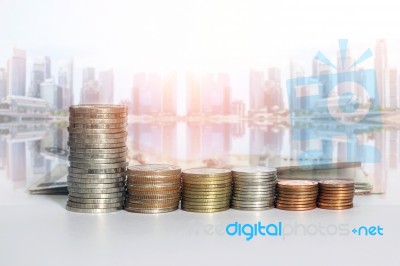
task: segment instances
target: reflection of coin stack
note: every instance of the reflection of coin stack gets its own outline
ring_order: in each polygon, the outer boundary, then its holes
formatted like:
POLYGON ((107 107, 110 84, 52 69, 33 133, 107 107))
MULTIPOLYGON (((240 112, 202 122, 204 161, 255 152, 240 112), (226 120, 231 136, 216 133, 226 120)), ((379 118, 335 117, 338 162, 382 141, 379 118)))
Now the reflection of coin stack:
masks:
POLYGON ((233 194, 231 203, 233 209, 244 210, 263 210, 273 208, 275 199, 276 189, 276 168, 260 167, 237 167, 232 170, 233 180, 233 194))
POLYGON ((353 181, 349 180, 326 180, 319 182, 319 190, 318 207, 323 209, 336 210, 348 209, 353 207, 353 201, 355 186, 353 181))
POLYGON ((126 138, 127 138, 126 124, 127 120, 127 107, 122 105, 77 105, 70 107, 69 134, 69 139, 68 143, 70 151, 69 160, 70 164, 68 178, 68 185, 69 195, 67 205, 67 210, 86 213, 100 213, 116 211, 122 209, 125 196, 126 167, 128 163, 126 160, 127 154, 126 138))
POLYGON ((180 178, 181 171, 180 167, 169 165, 140 165, 128 167, 128 172, 127 187, 128 197, 126 198, 125 209, 127 211, 139 213, 160 213, 173 211, 178 209, 180 199, 181 177, 180 178))
POLYGON ((317 204, 318 190, 318 182, 314 181, 300 180, 280 180, 277 185, 277 193, 276 208, 284 210, 291 210, 295 211, 310 210, 316 208, 317 204))
POLYGON ((232 184, 232 178, 230 170, 214 168, 195 168, 183 171, 182 176, 182 199, 181 206, 183 210, 194 212, 214 212, 223 211, 229 209, 232 184))

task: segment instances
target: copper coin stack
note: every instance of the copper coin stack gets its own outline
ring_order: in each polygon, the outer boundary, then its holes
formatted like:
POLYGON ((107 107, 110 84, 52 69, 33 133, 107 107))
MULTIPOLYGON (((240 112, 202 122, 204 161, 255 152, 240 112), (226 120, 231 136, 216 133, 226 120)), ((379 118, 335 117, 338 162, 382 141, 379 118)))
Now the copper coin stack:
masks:
POLYGON ((232 168, 233 182, 233 194, 231 202, 231 206, 233 209, 242 210, 257 211, 269 209, 274 207, 274 204, 276 192, 276 186, 277 170, 273 168, 258 166, 249 166, 245 167, 232 168))
POLYGON ((126 143, 127 133, 126 129, 127 115, 127 107, 123 105, 103 105, 92 104, 88 105, 76 105, 69 108, 70 113, 68 130, 69 134, 68 144, 70 153, 68 158, 69 162, 67 185, 69 193, 66 209, 70 211, 85 213, 103 213, 116 211, 122 209, 125 197, 126 168, 128 164, 127 159, 127 148, 126 143))
POLYGON ((318 207, 323 209, 336 210, 348 209, 353 207, 353 201, 355 188, 354 181, 350 180, 325 180, 319 182, 319 188, 318 207))
POLYGON ((280 180, 277 185, 277 191, 276 208, 284 210, 299 211, 311 210, 317 207, 318 189, 318 182, 314 181, 302 180, 280 180))
POLYGON ((181 168, 177 166, 158 164, 150 164, 146 165, 128 166, 127 190, 128 194, 125 203, 125 210, 130 212, 141 213, 148 213, 150 214, 170 212, 178 209, 181 193, 181 168))
POLYGON ((182 176, 182 195, 181 208, 186 211, 193 212, 216 212, 228 210, 230 206, 230 202, 232 186, 232 176, 230 170, 217 168, 194 168, 183 171, 182 176))

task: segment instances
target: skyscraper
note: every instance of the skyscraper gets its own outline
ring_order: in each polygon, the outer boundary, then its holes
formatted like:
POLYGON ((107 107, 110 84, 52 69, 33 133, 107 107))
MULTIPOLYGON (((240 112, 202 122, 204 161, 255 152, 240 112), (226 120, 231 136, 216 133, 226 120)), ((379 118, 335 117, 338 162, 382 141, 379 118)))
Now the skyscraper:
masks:
POLYGON ((202 103, 202 113, 210 115, 229 115, 231 111, 231 95, 230 82, 229 75, 225 73, 213 74, 209 73, 204 75, 201 79, 202 103))
POLYGON ((97 81, 95 79, 95 69, 91 67, 89 67, 84 69, 83 70, 82 86, 81 95, 81 103, 84 104, 88 104, 99 103, 99 89, 97 81))
POLYGON ((58 75, 58 83, 59 85, 62 89, 63 96, 62 97, 63 100, 61 109, 65 109, 69 108, 69 106, 73 104, 73 63, 72 58, 70 61, 64 62, 61 65, 58 75))
POLYGON ((177 75, 176 71, 171 73, 167 74, 163 82, 163 89, 162 108, 162 112, 163 114, 172 115, 176 115, 177 113, 177 75))
POLYGON ((380 106, 385 108, 389 102, 387 95, 387 90, 389 86, 389 74, 388 65, 387 48, 385 40, 381 39, 377 41, 375 49, 375 65, 374 65, 376 73, 377 84, 377 88, 380 106))
POLYGON ((0 69, 0 101, 7 96, 7 73, 5 69, 1 68, 0 69))
POLYGON ((396 68, 390 68, 389 73, 389 91, 388 91, 390 102, 389 101, 389 106, 392 108, 398 107, 399 105, 399 101, 398 88, 399 90, 398 81, 398 72, 396 68))
POLYGON ((53 79, 46 79, 45 81, 41 83, 40 88, 40 90, 41 98, 45 100, 48 104, 50 109, 54 110, 59 109, 61 104, 60 99, 61 94, 60 90, 62 90, 62 88, 56 85, 56 84, 53 79))
POLYGON ((264 108, 265 106, 265 99, 264 95, 265 85, 265 80, 263 72, 251 70, 250 72, 249 81, 250 102, 249 111, 252 112, 257 112, 264 108))
POLYGON ((45 81, 46 75, 46 61, 43 59, 36 59, 33 64, 32 68, 31 81, 29 93, 29 96, 32 97, 40 98, 41 97, 40 92, 40 84, 45 81))
POLYGON ((112 69, 109 70, 100 72, 99 75, 99 103, 108 104, 112 104, 114 101, 114 74, 112 69))
POLYGON ((281 73, 280 69, 276 68, 269 68, 268 71, 268 79, 265 86, 265 96, 264 94, 266 107, 269 112, 276 108, 281 109, 283 109, 282 86, 281 88, 281 73))
POLYGON ((14 96, 26 96, 26 51, 14 48, 12 57, 8 60, 8 76, 9 74, 8 83, 8 91, 7 95, 14 96))
POLYGON ((151 115, 160 114, 162 111, 162 98, 163 96, 162 91, 163 87, 162 78, 160 75, 153 73, 146 75, 146 73, 138 73, 134 75, 133 94, 133 103, 134 101, 133 114, 136 115, 151 115))
POLYGON ((197 115, 201 114, 202 110, 202 93, 200 81, 199 77, 196 74, 192 73, 187 73, 186 79, 187 97, 187 102, 186 100, 187 108, 187 115, 191 116, 192 115, 197 115))
POLYGON ((52 77, 51 68, 51 60, 47 55, 44 59, 46 68, 45 71, 45 77, 46 79, 50 79, 52 77))

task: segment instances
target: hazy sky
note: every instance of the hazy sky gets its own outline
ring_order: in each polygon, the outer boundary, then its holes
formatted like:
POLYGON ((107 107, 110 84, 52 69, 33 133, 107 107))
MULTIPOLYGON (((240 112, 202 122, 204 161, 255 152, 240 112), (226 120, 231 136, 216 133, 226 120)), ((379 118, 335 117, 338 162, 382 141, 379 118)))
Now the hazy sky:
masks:
POLYGON ((231 73, 234 98, 243 98, 247 103, 247 74, 250 68, 264 70, 273 66, 281 67, 284 73, 288 68, 289 58, 294 57, 308 64, 319 49, 335 60, 335 52, 338 38, 349 38, 349 43, 356 54, 361 54, 367 47, 373 50, 377 38, 387 38, 391 56, 390 64, 398 66, 400 11, 400 3, 395 1, 355 1, 343 0, 327 1, 313 0, 291 1, 198 1, 176 0, 171 1, 67 0, 0 0, 0 67, 4 67, 13 46, 28 50, 28 65, 34 57, 49 55, 53 61, 53 72, 57 70, 58 61, 74 57, 76 69, 75 80, 75 95, 79 95, 81 76, 81 68, 85 66, 95 66, 98 71, 113 67, 115 72, 116 100, 129 98, 132 84, 132 73, 140 71, 166 72, 170 70, 204 72, 213 72, 222 71, 231 73))

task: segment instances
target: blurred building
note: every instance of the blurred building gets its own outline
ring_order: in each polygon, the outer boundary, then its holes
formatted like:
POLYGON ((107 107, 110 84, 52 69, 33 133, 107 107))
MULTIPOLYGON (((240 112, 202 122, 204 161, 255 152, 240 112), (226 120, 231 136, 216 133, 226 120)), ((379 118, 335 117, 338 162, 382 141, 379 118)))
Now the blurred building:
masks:
POLYGON ((114 101, 114 73, 112 69, 109 70, 100 72, 99 73, 99 103, 108 104, 112 104, 114 101))
POLYGON ((398 72, 396 68, 390 68, 389 73, 389 90, 388 92, 390 101, 389 103, 389 107, 394 108, 398 107, 399 105, 399 97, 398 88, 399 90, 398 81, 398 72))
POLYGON ((40 92, 42 100, 43 99, 47 102, 50 109, 53 110, 60 109, 62 106, 63 102, 63 98, 62 87, 58 86, 54 81, 53 79, 46 79, 45 81, 41 83, 40 88, 40 92))
POLYGON ((7 73, 5 69, 4 68, 0 68, 0 103, 7 95, 7 73))
POLYGON ((14 48, 12 56, 8 62, 8 91, 7 95, 14 96, 26 96, 26 51, 14 48))
POLYGON ((133 108, 132 110, 134 115, 176 115, 177 111, 177 105, 176 101, 177 97, 177 74, 173 72, 163 76, 153 73, 148 74, 144 73, 138 73, 134 75, 133 88, 133 108))
POLYGON ((51 60, 47 55, 44 59, 46 68, 45 71, 45 78, 48 79, 52 78, 51 65, 51 60))
POLYGON ((245 111, 245 103, 243 101, 239 100, 236 100, 232 102, 232 107, 231 114, 234 115, 241 117, 244 117, 246 115, 245 111))
POLYGON ((225 73, 213 74, 209 73, 202 76, 197 76, 193 74, 188 74, 187 77, 187 115, 194 115, 203 114, 208 115, 229 115, 231 112, 231 88, 229 75, 225 73))
POLYGON ((62 89, 63 94, 62 99, 62 109, 66 109, 70 107, 69 106, 73 104, 73 61, 71 60, 66 62, 62 63, 58 73, 58 84, 62 89))
POLYGON ((268 112, 274 111, 275 110, 279 110, 283 109, 283 97, 281 81, 281 73, 280 69, 276 68, 269 68, 268 71, 268 80, 266 81, 265 90, 265 95, 264 93, 266 107, 268 112))
POLYGON ((377 83, 377 87, 379 100, 379 105, 382 107, 387 107, 390 101, 389 96, 388 90, 389 86, 389 76, 388 59, 386 41, 381 39, 377 41, 375 48, 375 59, 374 66, 376 74, 377 83))
POLYGON ((88 104, 99 103, 99 94, 100 96, 98 83, 95 78, 95 69, 91 67, 89 67, 84 69, 83 70, 82 86, 81 95, 81 104, 88 104))
POLYGON ((40 98, 41 97, 40 92, 40 86, 43 81, 47 78, 46 75, 46 63, 45 59, 35 59, 32 67, 31 80, 30 88, 29 92, 29 96, 32 97, 40 98))
POLYGON ((260 71, 256 71, 252 70, 250 71, 249 82, 250 104, 249 108, 249 112, 252 113, 258 112, 264 109, 265 107, 265 99, 264 95, 265 87, 265 80, 264 73, 260 71))

